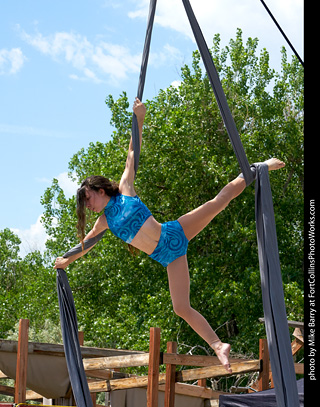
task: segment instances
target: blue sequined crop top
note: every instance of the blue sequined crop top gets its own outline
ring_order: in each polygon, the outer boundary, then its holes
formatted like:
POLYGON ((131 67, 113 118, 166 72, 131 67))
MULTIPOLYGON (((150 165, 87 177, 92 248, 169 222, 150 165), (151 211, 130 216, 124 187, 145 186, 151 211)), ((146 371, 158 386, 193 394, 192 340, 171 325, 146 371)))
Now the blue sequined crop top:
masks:
POLYGON ((115 196, 112 196, 104 210, 105 215, 108 223, 108 226, 112 233, 127 243, 131 243, 131 242, 147 219, 152 215, 150 211, 137 195, 133 197, 124 195, 119 193, 115 196))

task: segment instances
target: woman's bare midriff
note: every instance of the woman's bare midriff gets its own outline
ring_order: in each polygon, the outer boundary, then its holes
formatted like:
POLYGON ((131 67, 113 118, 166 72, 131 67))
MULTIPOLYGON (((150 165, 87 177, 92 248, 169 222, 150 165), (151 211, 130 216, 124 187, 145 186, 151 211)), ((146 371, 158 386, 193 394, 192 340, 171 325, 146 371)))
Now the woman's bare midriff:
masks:
POLYGON ((155 220, 154 216, 150 216, 144 223, 130 244, 135 247, 149 255, 153 253, 159 241, 161 233, 161 224, 155 220))

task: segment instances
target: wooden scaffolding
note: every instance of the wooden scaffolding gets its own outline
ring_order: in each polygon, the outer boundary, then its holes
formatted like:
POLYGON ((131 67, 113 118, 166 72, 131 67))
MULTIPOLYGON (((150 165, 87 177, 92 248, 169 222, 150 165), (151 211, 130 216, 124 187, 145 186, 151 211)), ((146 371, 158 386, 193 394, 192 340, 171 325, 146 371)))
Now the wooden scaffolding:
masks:
MULTIPOLYGON (((205 399, 207 406, 218 406, 219 395, 227 393, 216 391, 206 386, 207 378, 215 378, 229 375, 215 356, 209 356, 177 354, 177 342, 167 342, 167 353, 160 352, 160 328, 150 328, 150 335, 149 352, 129 351, 81 347, 85 371, 88 379, 88 383, 94 406, 96 406, 96 394, 100 392, 110 392, 118 390, 137 388, 147 388, 147 407, 158 407, 158 391, 164 391, 165 407, 174 407, 176 393, 205 399), (148 366, 148 375, 142 376, 132 375, 120 372, 121 368, 148 366), (176 370, 176 366, 188 366, 192 369, 176 370), (165 373, 159 373, 160 365, 165 365, 165 373), (197 385, 185 383, 196 380, 197 385)), ((54 344, 37 344, 28 342, 28 336, 29 320, 21 319, 19 325, 19 337, 18 342, 0 340, 0 351, 17 352, 15 384, 14 388, 6 386, 0 384, 0 394, 12 395, 16 404, 35 399, 43 399, 42 395, 27 389, 27 376, 28 354, 36 352, 39 354, 64 355, 63 346, 54 344)), ((251 387, 258 392, 273 387, 267 343, 266 339, 260 339, 260 352, 258 360, 230 359, 232 370, 232 375, 253 372, 259 372, 258 381, 251 387)), ((295 326, 294 339, 292 343, 292 354, 295 355, 303 346, 303 323, 288 322, 290 326, 295 326)), ((61 398, 52 403, 62 405, 74 405, 71 387, 68 392, 61 398)), ((295 363, 296 374, 303 374, 303 363, 295 363)), ((83 333, 79 333, 80 344, 83 344, 83 333)), ((0 370, 0 378, 6 377, 0 370)))

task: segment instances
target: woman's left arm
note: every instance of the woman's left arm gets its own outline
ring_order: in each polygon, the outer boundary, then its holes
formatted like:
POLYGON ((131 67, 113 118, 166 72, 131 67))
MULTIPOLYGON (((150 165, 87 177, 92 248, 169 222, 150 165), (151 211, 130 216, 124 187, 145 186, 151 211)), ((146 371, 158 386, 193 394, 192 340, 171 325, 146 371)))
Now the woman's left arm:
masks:
MULTIPOLYGON (((134 152, 133 147, 132 136, 131 136, 127 158, 126 163, 125 169, 122 176, 120 181, 119 188, 120 192, 126 195, 134 196, 135 194, 133 185, 135 176, 134 163, 134 152)), ((146 112, 146 109, 143 103, 137 98, 136 98, 133 106, 133 110, 136 116, 139 130, 139 134, 140 148, 142 143, 142 132, 144 120, 146 112)))
MULTIPOLYGON (((66 258, 62 257, 59 257, 56 259, 54 268, 56 269, 60 268, 64 269, 70 264, 87 253, 95 246, 97 242, 89 248, 82 251, 78 253, 66 258)), ((85 241, 96 236, 108 228, 108 226, 105 215, 103 213, 96 221, 91 231, 85 236, 84 241, 85 241)))

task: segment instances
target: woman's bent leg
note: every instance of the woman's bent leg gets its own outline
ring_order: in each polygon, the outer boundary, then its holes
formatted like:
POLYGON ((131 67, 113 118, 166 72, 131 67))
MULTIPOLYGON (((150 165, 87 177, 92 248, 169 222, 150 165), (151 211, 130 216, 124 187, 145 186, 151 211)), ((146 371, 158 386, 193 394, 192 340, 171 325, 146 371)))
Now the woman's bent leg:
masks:
POLYGON ((186 255, 181 257, 180 257, 169 264, 167 268, 170 292, 175 313, 185 320, 215 351, 220 361, 225 367, 228 372, 231 372, 229 361, 228 359, 231 345, 222 343, 205 318, 198 312, 191 307, 189 298, 190 292, 190 281, 188 265, 186 255))

